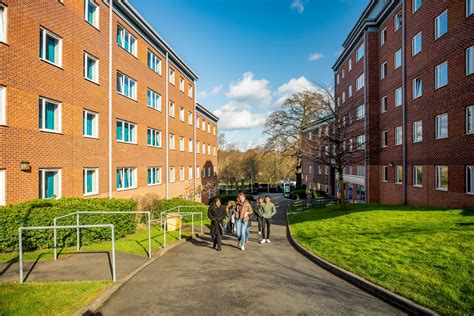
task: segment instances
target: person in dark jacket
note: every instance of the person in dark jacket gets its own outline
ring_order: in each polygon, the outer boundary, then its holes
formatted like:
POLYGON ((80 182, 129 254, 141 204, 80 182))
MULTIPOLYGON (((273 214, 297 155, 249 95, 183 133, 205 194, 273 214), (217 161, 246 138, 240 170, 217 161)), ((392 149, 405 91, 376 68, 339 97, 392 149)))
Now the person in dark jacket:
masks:
POLYGON ((208 216, 211 221, 211 227, 210 231, 213 242, 213 248, 217 247, 217 251, 221 251, 222 241, 222 223, 226 216, 226 208, 221 205, 221 200, 217 197, 212 203, 208 210, 208 216))

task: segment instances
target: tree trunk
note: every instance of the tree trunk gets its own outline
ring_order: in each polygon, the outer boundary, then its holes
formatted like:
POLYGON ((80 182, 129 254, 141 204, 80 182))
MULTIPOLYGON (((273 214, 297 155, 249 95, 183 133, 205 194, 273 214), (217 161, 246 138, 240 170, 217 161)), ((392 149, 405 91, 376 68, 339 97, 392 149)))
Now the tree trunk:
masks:
POLYGON ((344 185, 343 174, 342 170, 340 171, 338 171, 338 182, 340 198, 340 206, 341 210, 346 211, 347 209, 347 204, 345 196, 345 190, 344 185))

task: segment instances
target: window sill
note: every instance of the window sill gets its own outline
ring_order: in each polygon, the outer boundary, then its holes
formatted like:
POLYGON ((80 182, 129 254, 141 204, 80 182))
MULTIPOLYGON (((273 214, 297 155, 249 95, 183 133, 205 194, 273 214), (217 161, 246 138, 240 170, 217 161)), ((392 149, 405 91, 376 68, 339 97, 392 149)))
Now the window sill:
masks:
POLYGON ((157 183, 155 184, 149 184, 146 186, 150 187, 153 187, 161 185, 163 183, 157 183))
POLYGON ((435 191, 446 192, 448 192, 448 188, 435 188, 435 191))
POLYGON ((137 145, 137 143, 135 142, 129 142, 118 140, 116 141, 119 143, 133 145, 137 145))
POLYGON ((474 192, 466 192, 465 195, 474 196, 474 192))
POLYGON ((117 192, 132 190, 137 189, 137 187, 130 187, 128 188, 123 188, 117 189, 117 192))
POLYGON ((65 69, 61 66, 63 65, 59 65, 48 60, 40 57, 40 59, 41 61, 53 66, 59 69, 63 70, 65 69))
POLYGON ((99 27, 93 24, 87 20, 85 18, 85 22, 91 26, 98 31, 100 31, 99 27))
POLYGON ((5 41, 0 40, 0 44, 2 44, 6 46, 11 46, 5 41))
POLYGON ((83 135, 84 138, 91 139, 99 140, 99 138, 100 137, 96 136, 83 135))
POLYGON ((418 141, 413 141, 413 145, 414 144, 422 143, 422 140, 418 141))
POLYGON ((101 85, 97 82, 99 81, 95 81, 86 77, 84 77, 85 80, 90 82, 98 86, 99 86, 101 85))
POLYGON ((45 129, 39 129, 40 132, 50 133, 54 134, 63 135, 62 131, 58 131, 45 129))
POLYGON ((88 193, 82 195, 85 197, 87 197, 99 195, 99 192, 91 192, 93 193, 88 193))
POLYGON ((161 146, 155 146, 147 144, 147 147, 152 148, 157 148, 161 149, 163 147, 161 146))
POLYGON ((135 99, 124 94, 118 91, 117 90, 117 94, 118 94, 124 97, 133 101, 138 102, 137 99, 135 99))
POLYGON ((423 186, 421 185, 413 185, 414 188, 423 188, 423 186))
POLYGON ((404 183, 396 183, 398 182, 394 183, 397 185, 402 185, 404 183))
POLYGON ((154 108, 150 106, 147 105, 147 108, 151 109, 158 112, 162 113, 161 107, 160 109, 154 108))
POLYGON ((138 57, 134 54, 130 52, 123 47, 119 44, 117 42, 117 46, 119 46, 122 50, 126 52, 135 58, 138 59, 138 57))
POLYGON ((449 138, 447 137, 442 137, 438 138, 435 138, 435 140, 443 140, 449 138))

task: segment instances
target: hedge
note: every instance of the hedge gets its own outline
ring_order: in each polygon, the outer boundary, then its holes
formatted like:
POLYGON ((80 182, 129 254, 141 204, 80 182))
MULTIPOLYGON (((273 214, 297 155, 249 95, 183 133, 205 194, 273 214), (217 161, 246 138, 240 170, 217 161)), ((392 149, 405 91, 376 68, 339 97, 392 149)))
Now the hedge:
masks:
MULTIPOLYGON (((307 194, 306 190, 302 189, 297 189, 299 190, 294 190, 290 192, 289 198, 295 200, 305 199, 307 198, 307 194)), ((327 196, 326 192, 319 190, 310 190, 312 194, 312 198, 324 197, 328 197, 327 196)))
MULTIPOLYGON (((100 199, 66 198, 57 200, 38 200, 0 207, 0 252, 10 252, 18 249, 18 228, 24 226, 53 226, 53 218, 79 211, 137 211, 137 202, 133 200, 121 199, 100 199)), ((96 215, 80 214, 80 224, 114 224, 115 238, 121 238, 136 231, 136 214, 108 214, 96 215)), ((53 247, 53 230, 41 230, 37 231, 23 231, 23 250, 31 250, 53 247)), ((100 240, 110 240, 110 228, 89 228, 81 230, 81 244, 85 245, 100 240)), ((76 229, 59 229, 58 234, 58 246, 69 246, 76 243, 76 229)), ((57 225, 76 225, 76 216, 71 216, 58 221, 57 225)))

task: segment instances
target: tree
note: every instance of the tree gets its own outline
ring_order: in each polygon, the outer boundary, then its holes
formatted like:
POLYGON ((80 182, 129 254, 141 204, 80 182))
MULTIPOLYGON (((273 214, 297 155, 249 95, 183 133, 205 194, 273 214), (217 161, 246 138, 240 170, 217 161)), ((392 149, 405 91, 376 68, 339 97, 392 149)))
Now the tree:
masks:
POLYGON ((345 167, 361 162, 366 159, 366 153, 367 143, 365 137, 365 108, 355 108, 351 106, 341 106, 336 103, 332 92, 329 88, 320 86, 320 89, 314 94, 319 94, 319 97, 312 98, 315 102, 314 107, 318 109, 317 112, 325 116, 312 124, 317 127, 312 131, 312 137, 305 137, 303 141, 303 155, 310 160, 315 162, 333 167, 337 173, 338 190, 342 210, 347 210, 345 194, 345 189, 343 176, 345 167), (357 113, 354 119, 353 113, 357 113))
POLYGON ((309 91, 298 92, 289 97, 282 106, 281 110, 271 113, 267 119, 264 132, 269 136, 266 145, 266 149, 277 151, 285 155, 296 159, 296 164, 297 186, 301 186, 302 138, 303 131, 316 119, 320 117, 322 94, 307 90, 309 91))
POLYGON ((257 157, 257 152, 256 154, 255 150, 251 150, 246 153, 246 154, 242 162, 242 167, 244 178, 250 181, 251 190, 253 193, 253 186, 254 180, 258 180, 259 166, 259 161, 257 157))

